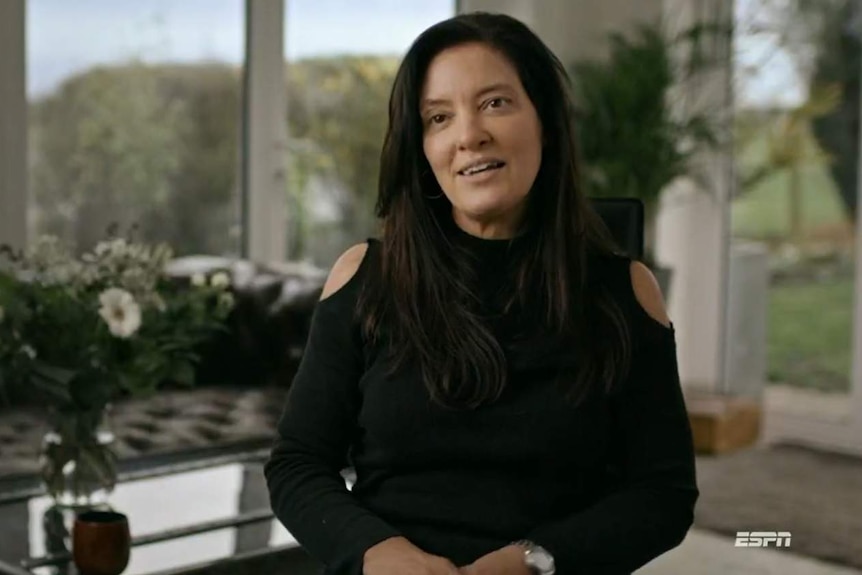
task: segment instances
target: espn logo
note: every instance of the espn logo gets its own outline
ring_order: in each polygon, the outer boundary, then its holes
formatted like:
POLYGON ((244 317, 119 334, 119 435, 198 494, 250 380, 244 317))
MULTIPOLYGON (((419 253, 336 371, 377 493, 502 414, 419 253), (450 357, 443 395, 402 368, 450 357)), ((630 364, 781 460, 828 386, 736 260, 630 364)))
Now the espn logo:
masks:
POLYGON ((735 547, 769 547, 771 543, 775 543, 775 547, 789 547, 791 542, 791 532, 785 532, 763 531, 752 532, 740 531, 736 535, 735 547))

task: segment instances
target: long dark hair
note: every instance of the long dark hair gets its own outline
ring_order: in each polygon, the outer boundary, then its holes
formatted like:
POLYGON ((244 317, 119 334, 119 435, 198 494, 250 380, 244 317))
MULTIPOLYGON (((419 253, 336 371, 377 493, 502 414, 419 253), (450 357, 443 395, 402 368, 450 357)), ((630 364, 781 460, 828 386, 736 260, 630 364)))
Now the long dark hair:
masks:
POLYGON ((481 42, 501 52, 514 66, 538 114, 544 138, 541 166, 528 198, 524 227, 529 244, 517 264, 508 308, 517 303, 535 310, 545 333, 550 333, 577 357, 574 373, 560 373, 570 391, 568 396, 578 403, 600 382, 608 392, 627 370, 630 360, 629 330, 619 305, 589 277, 588 262, 615 252, 606 229, 585 198, 575 139, 569 80, 562 63, 528 27, 509 16, 485 13, 468 13, 440 22, 422 33, 407 52, 396 75, 389 102, 389 123, 381 156, 379 188, 376 211, 383 224, 381 257, 370 273, 357 306, 365 336, 370 342, 386 341, 393 360, 390 373, 415 360, 432 399, 444 406, 473 408, 498 399, 507 383, 507 359, 499 342, 471 304, 476 299, 459 271, 469 268, 463 255, 451 248, 444 218, 451 218, 451 203, 444 197, 422 149, 423 129, 419 109, 420 94, 429 64, 440 51, 467 42, 481 42))

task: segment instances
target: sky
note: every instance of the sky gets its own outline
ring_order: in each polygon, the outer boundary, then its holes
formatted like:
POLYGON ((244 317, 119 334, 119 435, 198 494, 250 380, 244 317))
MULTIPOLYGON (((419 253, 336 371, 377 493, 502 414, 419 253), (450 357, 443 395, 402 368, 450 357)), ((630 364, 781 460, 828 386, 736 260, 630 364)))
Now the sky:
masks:
MULTIPOLYGON (((244 41, 244 0, 34 0, 27 0, 28 95, 34 96, 51 90, 65 77, 95 64, 137 59, 149 62, 214 60, 237 64, 242 60, 244 41)), ((345 53, 402 54, 417 35, 427 27, 454 14, 454 0, 287 0, 285 15, 285 51, 288 58, 345 53)))
MULTIPOLYGON (((772 107, 770 106, 789 107, 800 105, 807 97, 804 79, 800 77, 800 71, 789 54, 781 49, 777 32, 756 34, 736 34, 734 50, 737 76, 736 92, 737 104, 746 107, 751 106, 772 107), (757 69, 756 74, 751 71, 757 69)), ((771 29, 768 16, 764 11, 760 0, 736 0, 734 6, 734 14, 737 30, 747 30, 761 26, 771 29)), ((772 2, 772 6, 778 6, 780 2, 772 2)))
MULTIPOLYGON (((241 64, 244 43, 244 0, 27 0, 28 95, 32 97, 51 91, 66 77, 94 65, 137 59, 148 62, 192 62, 204 60, 241 64)), ((285 27, 285 50, 288 60, 307 56, 356 53, 402 54, 417 35, 430 25, 454 14, 456 0, 286 0, 285 27)), ((797 79, 790 59, 767 40, 741 43, 736 57, 742 62, 758 61, 769 53, 767 72, 740 82, 736 101, 745 105, 792 105, 804 98, 802 83, 797 79)), ((756 0, 737 0, 737 17, 744 17, 756 0)))

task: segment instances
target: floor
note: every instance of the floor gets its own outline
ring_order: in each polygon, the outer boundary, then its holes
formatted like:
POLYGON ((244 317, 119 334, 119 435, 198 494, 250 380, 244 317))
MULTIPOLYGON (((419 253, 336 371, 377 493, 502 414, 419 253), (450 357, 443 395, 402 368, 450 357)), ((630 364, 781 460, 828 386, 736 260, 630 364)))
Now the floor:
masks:
POLYGON ((847 393, 829 393, 816 390, 804 389, 788 385, 776 384, 771 384, 764 390, 764 409, 768 412, 778 412, 791 415, 804 416, 826 421, 840 421, 851 416, 854 406, 847 393))
POLYGON ((790 550, 771 548, 767 549, 735 548, 733 539, 697 529, 692 529, 683 543, 678 547, 666 553, 635 572, 635 575, 661 575, 674 574, 701 575, 862 575, 862 571, 850 568, 838 566, 795 554, 790 550))
MULTIPOLYGON (((680 546, 655 559, 637 571, 634 575, 661 575, 681 573, 691 575, 862 575, 862 570, 836 565, 794 553, 791 549, 756 549, 735 547, 733 538, 700 529, 693 528, 680 546)), ((836 421, 846 417, 851 406, 845 397, 830 394, 806 393, 788 386, 769 386, 765 398, 766 410, 810 416, 820 419, 836 421)), ((763 436, 760 443, 769 443, 772 438, 763 436)))
MULTIPOLYGON (((792 549, 765 549, 735 548, 733 538, 698 529, 692 529, 683 543, 637 571, 637 575, 664 575, 668 574, 707 575, 862 575, 862 571, 827 563, 794 553, 792 549)), ((182 396, 175 398, 166 393, 162 399, 174 402, 159 407, 161 411, 128 409, 139 416, 136 426, 118 427, 118 437, 132 447, 146 451, 132 432, 139 428, 148 440, 159 437, 163 427, 167 438, 183 431, 183 438, 191 445, 209 438, 213 431, 209 429, 197 429, 201 413, 194 411, 210 409, 212 405, 229 406, 206 416, 212 420, 220 433, 226 430, 234 432, 231 424, 235 419, 237 436, 259 431, 252 423, 271 426, 277 410, 270 414, 260 406, 280 405, 279 401, 259 394, 238 399, 233 397, 219 403, 220 395, 202 403, 199 389, 194 406, 184 405, 182 396), (175 408, 176 413, 195 417, 196 428, 187 432, 177 427, 181 422, 176 416, 160 417, 175 408), (265 412, 268 419, 248 417, 248 411, 265 412), (169 427, 162 420, 171 421, 169 427), (248 402, 248 410, 243 407, 248 402)), ((767 407, 785 412, 800 412, 810 415, 813 410, 819 418, 832 419, 846 416, 847 402, 834 397, 804 398, 781 387, 774 387, 767 396, 767 407)), ((10 438, 4 438, 4 425, 0 425, 0 468, 15 461, 22 467, 35 465, 33 457, 8 457, 28 428, 23 422, 16 427, 12 417, 5 417, 0 420, 10 428, 10 438)), ((23 471, 17 467, 9 471, 23 471)), ((228 393, 219 389, 218 394, 228 393)))

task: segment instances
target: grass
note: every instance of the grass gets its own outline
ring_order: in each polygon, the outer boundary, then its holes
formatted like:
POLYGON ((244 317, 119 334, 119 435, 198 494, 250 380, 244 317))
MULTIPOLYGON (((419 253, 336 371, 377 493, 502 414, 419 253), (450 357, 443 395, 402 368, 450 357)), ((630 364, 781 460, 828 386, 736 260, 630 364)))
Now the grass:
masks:
POLYGON ((853 278, 821 283, 778 285, 771 287, 768 317, 768 376, 770 380, 802 387, 834 392, 848 391, 850 378, 853 305, 853 278))
MULTIPOLYGON (((770 239, 787 237, 790 231, 789 173, 785 171, 772 175, 734 201, 732 208, 732 228, 735 236, 756 239, 770 239)), ((806 164, 800 171, 801 185, 802 223, 803 231, 841 224, 847 221, 837 188, 826 163, 806 164)), ((766 141, 760 141, 749 144, 742 152, 745 156, 739 159, 742 165, 757 165, 766 156, 766 141)))
MULTIPOLYGON (((771 239, 788 237, 790 230, 789 174, 779 173, 762 182, 756 189, 736 200, 732 207, 732 227, 735 236, 756 239, 771 239)), ((837 191, 826 166, 811 166, 802 170, 802 224, 804 232, 847 222, 837 191)))

